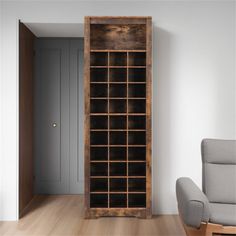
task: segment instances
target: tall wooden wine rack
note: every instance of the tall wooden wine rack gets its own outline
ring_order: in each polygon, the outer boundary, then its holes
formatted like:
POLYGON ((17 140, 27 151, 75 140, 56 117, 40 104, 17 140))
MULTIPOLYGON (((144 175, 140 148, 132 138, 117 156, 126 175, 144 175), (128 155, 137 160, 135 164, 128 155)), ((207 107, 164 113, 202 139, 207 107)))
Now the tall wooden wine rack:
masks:
POLYGON ((151 84, 152 78, 151 74, 152 54, 152 25, 150 17, 85 17, 85 65, 84 69, 85 99, 85 202, 86 218, 92 218, 102 216, 135 216, 145 218, 151 216, 151 84))

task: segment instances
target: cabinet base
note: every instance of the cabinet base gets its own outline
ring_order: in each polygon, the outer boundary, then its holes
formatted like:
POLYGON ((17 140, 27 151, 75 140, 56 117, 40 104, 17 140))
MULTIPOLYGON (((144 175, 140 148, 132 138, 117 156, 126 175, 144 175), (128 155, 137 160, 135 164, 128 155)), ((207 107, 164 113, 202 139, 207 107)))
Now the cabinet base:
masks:
POLYGON ((108 216, 113 217, 117 216, 122 217, 136 217, 142 219, 150 219, 152 216, 151 211, 150 209, 136 208, 131 209, 131 208, 126 209, 124 208, 110 209, 98 208, 94 209, 89 209, 85 210, 85 219, 95 219, 101 217, 108 216))

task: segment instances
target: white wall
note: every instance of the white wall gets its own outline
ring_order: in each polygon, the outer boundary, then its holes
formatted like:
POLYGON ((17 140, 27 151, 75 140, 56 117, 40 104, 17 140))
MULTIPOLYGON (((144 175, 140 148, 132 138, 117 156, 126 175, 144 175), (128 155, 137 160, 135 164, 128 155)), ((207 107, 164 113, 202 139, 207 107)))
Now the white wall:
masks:
MULTIPOLYGON (((1 123, 2 125, 1 118, 1 103, 2 105, 1 98, 1 92, 2 76, 2 65, 1 60, 2 56, 2 33, 1 28, 2 30, 2 4, 0 1, 0 172, 1 174, 2 172, 2 165, 1 150, 1 145, 2 141, 1 140, 2 135, 1 123)), ((0 174, 0 221, 3 217, 2 216, 2 175, 0 174)))
POLYGON ((1 79, 2 86, 1 91, 2 104, 1 108, 2 118, 1 167, 2 187, 0 191, 2 198, 2 220, 16 220, 18 213, 18 94, 18 50, 17 20, 20 19, 24 22, 39 22, 82 23, 84 15, 149 15, 153 17, 154 28, 153 49, 154 58, 153 63, 153 205, 154 213, 163 214, 177 213, 175 194, 175 180, 181 176, 189 176, 201 187, 201 174, 200 143, 203 137, 236 139, 236 116, 235 53, 236 47, 235 22, 236 18, 235 1, 183 1, 129 2, 99 2, 95 4, 91 1, 85 2, 28 2, 4 2, 1 17, 3 24, 1 28, 3 39, 1 51, 3 75, 1 79))

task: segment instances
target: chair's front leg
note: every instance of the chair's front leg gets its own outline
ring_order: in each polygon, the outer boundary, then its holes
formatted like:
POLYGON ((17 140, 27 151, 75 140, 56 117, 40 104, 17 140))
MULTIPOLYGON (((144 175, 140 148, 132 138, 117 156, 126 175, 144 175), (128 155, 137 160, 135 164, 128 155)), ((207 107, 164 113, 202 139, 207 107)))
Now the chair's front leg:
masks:
POLYGON ((201 225, 199 229, 198 229, 191 227, 190 227, 186 225, 182 222, 187 236, 212 236, 212 232, 208 229, 207 228, 207 224, 203 223, 201 225))
POLYGON ((209 224, 208 223, 206 227, 206 231, 205 235, 208 236, 213 236, 213 232, 209 224))

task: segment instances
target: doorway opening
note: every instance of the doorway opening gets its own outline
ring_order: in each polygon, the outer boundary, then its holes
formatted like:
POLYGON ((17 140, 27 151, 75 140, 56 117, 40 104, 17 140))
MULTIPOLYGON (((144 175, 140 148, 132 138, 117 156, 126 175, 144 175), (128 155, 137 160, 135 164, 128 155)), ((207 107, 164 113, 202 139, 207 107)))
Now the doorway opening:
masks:
POLYGON ((83 78, 83 24, 55 24, 23 23, 19 22, 19 92, 20 96, 19 113, 19 136, 20 140, 19 147, 19 213, 21 218, 30 208, 30 203, 35 196, 43 194, 83 194, 84 190, 83 145, 83 78))

